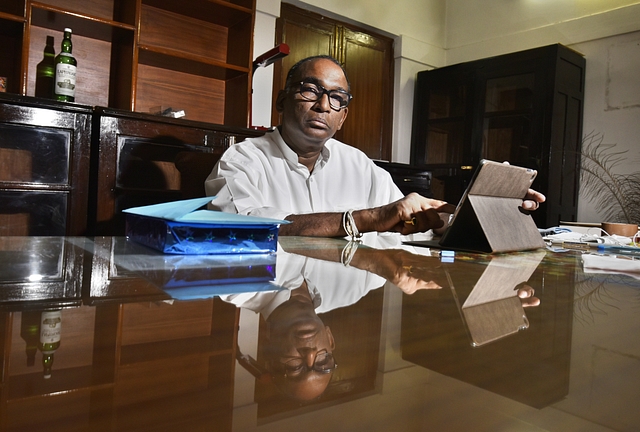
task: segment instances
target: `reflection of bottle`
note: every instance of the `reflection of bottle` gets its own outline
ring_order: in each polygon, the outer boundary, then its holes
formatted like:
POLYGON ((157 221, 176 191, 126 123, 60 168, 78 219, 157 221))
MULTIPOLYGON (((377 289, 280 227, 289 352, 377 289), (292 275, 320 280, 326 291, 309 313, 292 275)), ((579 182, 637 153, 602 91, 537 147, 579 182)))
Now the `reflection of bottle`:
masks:
POLYGON ((61 52, 55 58, 55 79, 54 88, 55 98, 60 101, 73 102, 75 101, 76 75, 77 63, 75 58, 72 54, 72 45, 71 38, 72 30, 65 27, 63 40, 61 44, 61 52))
POLYGON ((60 345, 61 335, 61 319, 62 315, 61 310, 42 311, 40 323, 40 343, 39 347, 43 355, 42 361, 44 370, 44 378, 47 379, 51 377, 51 372, 54 359, 54 354, 60 345))
POLYGON ((46 36, 46 45, 44 51, 44 59, 36 66, 36 72, 35 97, 54 98, 53 88, 54 90, 55 66, 55 59, 54 40, 53 36, 46 36))
POLYGON ((35 358, 40 338, 40 326, 41 312, 37 311, 23 311, 21 315, 21 326, 20 335, 26 344, 27 366, 34 366, 35 362, 35 358))

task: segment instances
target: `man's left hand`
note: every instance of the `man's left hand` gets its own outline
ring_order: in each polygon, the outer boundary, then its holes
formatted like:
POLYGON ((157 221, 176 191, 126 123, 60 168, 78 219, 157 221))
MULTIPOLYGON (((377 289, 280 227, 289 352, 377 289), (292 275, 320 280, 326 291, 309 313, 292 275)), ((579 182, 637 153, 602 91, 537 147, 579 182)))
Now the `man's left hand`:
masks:
POLYGON ((528 190, 523 202, 522 208, 526 210, 533 211, 538 209, 540 203, 545 202, 546 198, 543 194, 532 189, 528 189, 528 190))

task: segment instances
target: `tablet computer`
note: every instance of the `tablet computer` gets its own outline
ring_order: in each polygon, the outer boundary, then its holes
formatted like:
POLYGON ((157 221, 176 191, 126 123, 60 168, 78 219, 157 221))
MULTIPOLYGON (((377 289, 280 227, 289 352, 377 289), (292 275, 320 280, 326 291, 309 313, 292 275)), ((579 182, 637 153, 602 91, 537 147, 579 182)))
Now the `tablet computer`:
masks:
POLYGON ((453 215, 448 227, 439 240, 404 242, 412 245, 478 252, 494 253, 527 250, 541 248, 545 246, 541 236, 529 212, 522 208, 523 200, 537 174, 536 170, 488 160, 481 160, 453 215))

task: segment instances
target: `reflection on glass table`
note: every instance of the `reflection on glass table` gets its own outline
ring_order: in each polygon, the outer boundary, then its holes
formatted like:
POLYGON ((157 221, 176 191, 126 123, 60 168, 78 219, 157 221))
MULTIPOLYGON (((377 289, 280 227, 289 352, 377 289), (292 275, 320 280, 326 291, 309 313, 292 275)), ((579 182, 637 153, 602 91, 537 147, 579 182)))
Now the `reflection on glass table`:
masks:
POLYGON ((238 292, 221 297, 180 300, 163 290, 164 278, 140 277, 116 260, 122 252, 122 238, 103 237, 88 239, 58 239, 34 248, 52 258, 48 265, 40 265, 27 241, 5 243, 5 250, 16 269, 3 269, 8 296, 0 302, 0 326, 3 379, 0 389, 0 431, 67 430, 115 431, 162 430, 291 431, 313 418, 321 428, 355 431, 422 430, 520 430, 523 424, 542 430, 639 430, 640 421, 635 405, 640 396, 637 334, 640 328, 638 281, 626 276, 584 273, 580 252, 555 253, 550 251, 497 255, 458 253, 450 263, 433 251, 389 244, 354 245, 340 239, 287 238, 279 247, 275 269, 274 290, 238 292), (473 347, 461 312, 465 303, 477 294, 489 295, 495 281, 505 280, 511 309, 525 315, 530 327, 473 347), (300 399, 302 387, 284 381, 311 373, 331 380, 312 400, 300 399), (54 319, 49 347, 39 337, 44 310, 60 317, 60 328, 54 319), (315 338, 324 343, 301 346, 289 343, 291 335, 309 341, 315 338), (40 283, 16 280, 37 274, 48 280, 40 283), (75 280, 76 292, 55 291, 69 283, 75 280), (51 365, 50 377, 45 379, 45 366, 51 365))

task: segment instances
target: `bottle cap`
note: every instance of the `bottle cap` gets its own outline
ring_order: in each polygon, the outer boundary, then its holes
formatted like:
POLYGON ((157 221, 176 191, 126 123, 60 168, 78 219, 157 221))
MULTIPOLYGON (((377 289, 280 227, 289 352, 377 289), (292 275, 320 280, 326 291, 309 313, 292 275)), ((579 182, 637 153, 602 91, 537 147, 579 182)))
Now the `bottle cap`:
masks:
POLYGON ((70 28, 66 28, 65 27, 64 32, 72 33, 72 29, 70 28))

